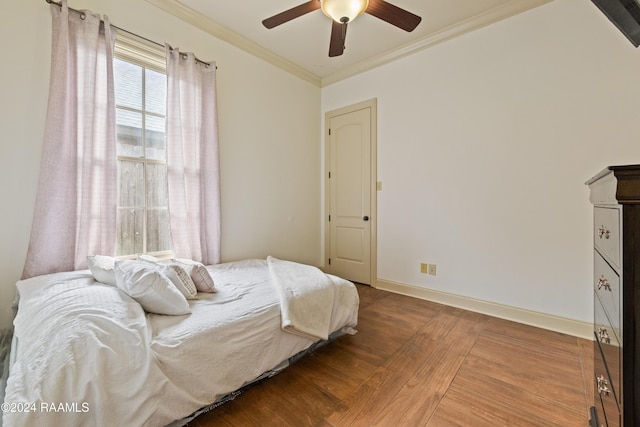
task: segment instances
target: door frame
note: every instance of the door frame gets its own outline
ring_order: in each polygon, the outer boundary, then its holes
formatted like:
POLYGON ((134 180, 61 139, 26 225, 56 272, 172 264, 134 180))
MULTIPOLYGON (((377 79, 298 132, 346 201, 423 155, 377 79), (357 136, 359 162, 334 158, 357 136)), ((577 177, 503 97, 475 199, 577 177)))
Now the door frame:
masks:
POLYGON ((329 139, 329 125, 332 117, 338 116, 364 109, 369 108, 371 113, 370 121, 371 127, 370 132, 371 136, 370 147, 370 215, 370 286, 377 289, 377 169, 377 97, 369 100, 358 103, 330 111, 325 113, 324 134, 325 151, 324 156, 324 185, 325 189, 324 202, 324 229, 325 239, 324 264, 327 271, 331 273, 331 268, 328 264, 328 260, 330 256, 331 244, 330 240, 331 236, 331 231, 329 222, 330 206, 330 196, 331 198, 329 177, 331 153, 329 139))

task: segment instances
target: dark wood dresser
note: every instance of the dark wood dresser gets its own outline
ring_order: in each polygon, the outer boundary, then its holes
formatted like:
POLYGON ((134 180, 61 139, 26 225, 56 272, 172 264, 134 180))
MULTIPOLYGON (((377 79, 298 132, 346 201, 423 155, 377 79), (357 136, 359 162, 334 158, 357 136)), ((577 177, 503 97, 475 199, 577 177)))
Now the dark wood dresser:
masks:
POLYGON ((586 182, 590 189, 590 200, 594 206, 594 222, 593 226, 594 240, 594 369, 595 401, 591 411, 590 425, 594 427, 609 426, 640 427, 640 165, 610 166, 586 182))

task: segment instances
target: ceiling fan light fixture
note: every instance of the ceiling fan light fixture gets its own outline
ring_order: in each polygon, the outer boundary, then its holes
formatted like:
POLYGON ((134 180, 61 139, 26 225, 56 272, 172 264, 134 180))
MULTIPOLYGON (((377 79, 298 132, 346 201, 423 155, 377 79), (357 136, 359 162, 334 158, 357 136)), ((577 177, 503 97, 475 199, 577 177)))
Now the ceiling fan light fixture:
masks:
POLYGON ((369 0, 321 0, 321 10, 329 17, 339 23, 345 23, 353 21, 358 16, 364 12, 368 6, 369 0))

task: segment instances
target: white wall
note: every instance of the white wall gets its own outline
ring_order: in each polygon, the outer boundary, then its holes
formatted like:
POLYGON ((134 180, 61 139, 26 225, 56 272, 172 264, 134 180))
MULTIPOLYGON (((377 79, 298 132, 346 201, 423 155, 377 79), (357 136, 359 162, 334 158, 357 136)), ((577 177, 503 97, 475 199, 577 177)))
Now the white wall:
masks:
MULTIPOLYGON (((224 260, 272 255, 313 264, 321 263, 320 244, 320 93, 319 89, 176 19, 143 1, 109 0, 71 0, 69 6, 78 9, 86 8, 108 16, 113 24, 156 41, 167 42, 184 50, 193 50, 200 59, 217 61, 218 68, 218 90, 222 180, 222 255, 224 260)), ((0 145, 0 193, 4 197, 0 214, 0 329, 11 322, 10 306, 15 294, 15 283, 20 277, 28 245, 43 136, 48 90, 51 35, 50 10, 44 0, 0 1, 0 44, 4 57, 0 71, 0 127, 2 134, 0 145)))
POLYGON ((411 285, 586 322, 592 319, 592 262, 591 211, 584 181, 608 165, 640 163, 640 144, 638 140, 638 112, 640 108, 640 51, 636 50, 588 0, 557 0, 533 10, 328 87, 322 89, 322 112, 372 98, 378 98, 378 180, 383 181, 383 191, 378 193, 378 279, 411 285), (437 263, 437 277, 420 273, 420 262, 437 263))

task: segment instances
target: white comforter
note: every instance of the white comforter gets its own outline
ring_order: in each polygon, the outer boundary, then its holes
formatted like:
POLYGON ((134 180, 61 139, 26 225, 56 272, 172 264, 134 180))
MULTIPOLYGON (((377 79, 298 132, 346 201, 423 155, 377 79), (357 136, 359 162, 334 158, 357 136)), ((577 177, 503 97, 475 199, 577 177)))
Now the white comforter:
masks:
MULTIPOLYGON (((183 316, 164 316, 145 313, 139 304, 114 287, 95 282, 88 271, 52 274, 19 282, 20 306, 14 323, 17 340, 17 353, 7 385, 3 417, 3 426, 163 426, 188 415, 239 387, 311 345, 313 340, 285 332, 281 328, 280 302, 265 260, 249 260, 208 267, 219 293, 199 295, 199 300, 189 301, 192 314, 183 316)), ((335 295, 329 330, 349 329, 357 324, 358 294, 353 284, 333 276, 327 276, 332 283, 335 295)))

